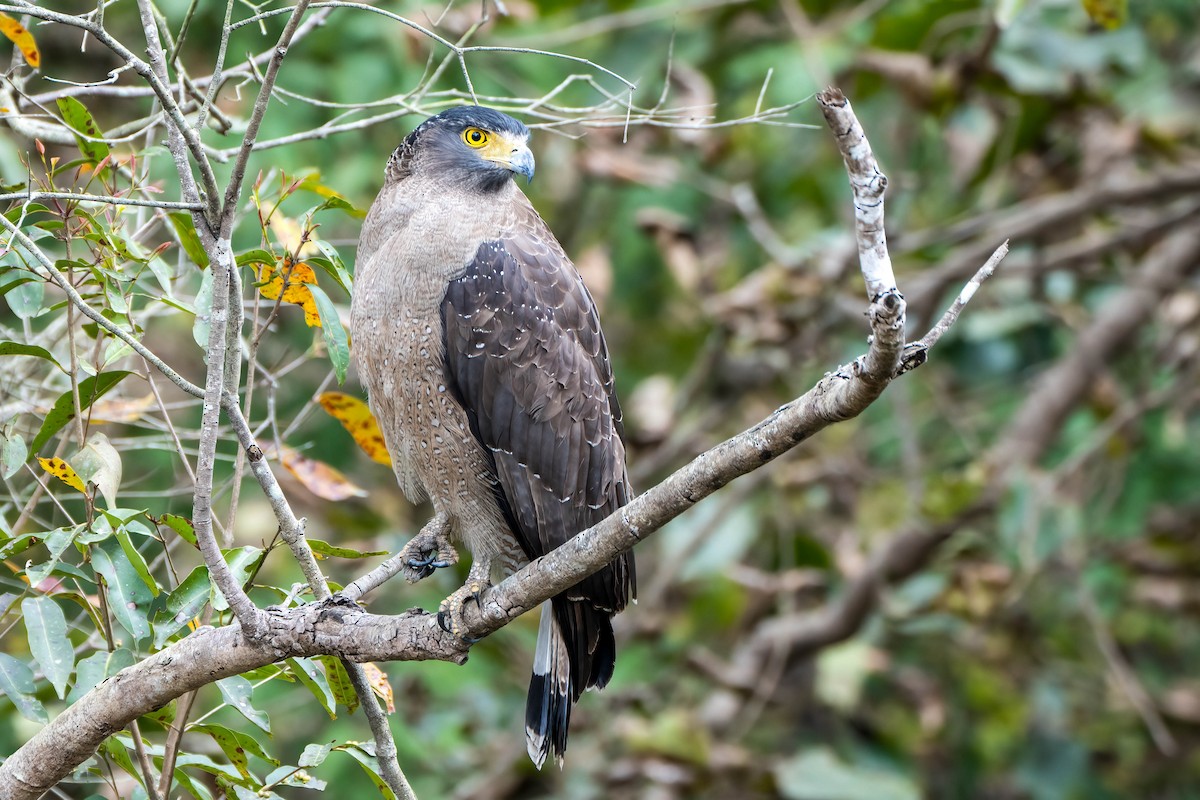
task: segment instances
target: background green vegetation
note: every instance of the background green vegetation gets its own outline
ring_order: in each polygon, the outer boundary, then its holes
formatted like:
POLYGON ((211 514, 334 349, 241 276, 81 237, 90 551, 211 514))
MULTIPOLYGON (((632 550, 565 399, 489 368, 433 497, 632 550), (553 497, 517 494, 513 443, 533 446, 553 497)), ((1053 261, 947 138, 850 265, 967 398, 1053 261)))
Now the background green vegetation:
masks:
MULTIPOLYGON (((473 41, 550 49, 590 59, 636 82, 635 102, 730 120, 802 100, 831 83, 850 97, 890 181, 887 217, 900 288, 910 296, 910 337, 920 337, 992 248, 1012 236, 1013 254, 922 369, 897 381, 862 418, 841 424, 701 504, 637 550, 642 601, 619 618, 619 662, 612 686, 576 707, 566 768, 535 773, 525 756, 521 716, 537 621, 525 618, 474 647, 468 664, 385 664, 398 709, 392 719, 402 765, 421 798, 1049 798, 1199 797, 1200 664, 1200 459, 1196 385, 1200 298, 1192 265, 1155 293, 1156 308, 1120 346, 1087 365, 1091 378, 1064 421, 1046 432, 1036 459, 1004 477, 986 469, 1040 375, 1078 353, 1103 306, 1138 281, 1163 237, 1200 228, 1200 15, 1193 0, 1134 3, 1112 29, 1098 24, 1078 0, 891 2, 535 3, 516 0, 473 41), (745 684, 729 676, 756 631, 770 621, 821 609, 895 532, 949 522, 956 530, 923 570, 881 590, 876 611, 842 642, 811 652, 778 647, 745 684), (1039 227, 1054 196, 1093 198, 1078 214, 1039 227), (1002 492, 987 514, 963 516, 986 484, 1002 492), (1149 181, 1144 195, 1111 201, 1101 189, 1149 181)), ((756 421, 864 349, 864 319, 845 173, 826 130, 752 124, 694 129, 648 125, 573 126, 534 132, 539 174, 527 191, 597 293, 626 411, 636 485, 649 487, 692 456, 756 421)), ((284 485, 314 537, 361 550, 397 550, 430 513, 403 503, 389 470, 371 463, 312 401, 331 371, 321 336, 285 305, 262 340, 259 359, 274 384, 258 386, 251 421, 273 420, 280 440, 343 471, 367 496, 330 503, 293 481, 284 485)), ((381 100, 418 85, 436 45, 373 14, 342 9, 287 54, 280 87, 335 104, 381 100)), ((414 116, 265 151, 252 161, 270 198, 282 180, 310 172, 361 210, 371 203, 387 156, 420 117, 414 116)), ((249 734, 284 764, 296 764, 307 744, 370 739, 360 714, 329 717, 304 687, 275 678, 255 687, 252 704, 269 715, 270 737, 205 688, 192 715, 249 734)), ((124 460, 120 507, 189 515, 190 487, 154 407, 136 421, 102 426, 124 460)), ((480 97, 539 97, 576 72, 617 94, 621 84, 581 65, 525 53, 472 54, 470 72, 480 97)), ((0 355, 0 434, 30 442, 67 382, 30 356, 0 355)), ((0 574, 0 651, 36 669, 35 698, 53 715, 64 706, 30 655, 20 570, 48 559, 43 546, 8 555, 0 574)), ((195 381, 204 368, 191 314, 161 305, 162 287, 146 280, 134 303, 146 312, 145 343, 195 381)), ((0 302, 0 338, 44 345, 60 358, 64 309, 53 294, 13 287, 0 302)), ((34 27, 48 75, 92 81, 114 65, 71 33, 34 27)), ((434 606, 465 577, 466 564, 414 587, 393 582, 369 598, 374 612, 434 606)), ((338 110, 282 96, 269 109, 263 140, 325 124, 338 110)), ((182 54, 193 74, 209 74, 224 4, 201 3, 182 54)), ((24 532, 53 529, 84 517, 80 495, 53 483, 24 532)), ((236 546, 266 546, 275 525, 251 481, 239 504, 236 546)), ((372 783, 345 753, 310 771, 341 797, 370 796, 372 783)), ((32 470, 6 468, 0 496, 0 548, 35 486, 32 470)), ((279 602, 299 575, 286 551, 270 551, 256 579, 260 604, 279 602)), ((317 213, 318 233, 352 266, 359 219, 334 208, 317 213)), ((77 659, 106 649, 80 605, 58 594, 77 659)), ((4 184, 19 184, 42 163, 27 141, 0 137, 4 184)), ((182 308, 199 290, 201 273, 178 247, 163 255, 182 308)), ((0 754, 11 752, 38 727, 0 698, 0 754)), ((282 17, 234 34, 229 53, 261 52, 274 42, 282 17)), ((105 131, 137 116, 130 102, 82 98, 105 131)), ((479 3, 453 3, 436 29, 452 41, 480 16, 479 3)), ((105 22, 127 41, 139 41, 135 7, 118 1, 105 22)), ((250 205, 235 240, 239 253, 267 242, 250 205)), ((220 107, 242 119, 258 85, 223 90, 220 107)), ((87 596, 81 554, 69 547, 63 585, 87 596)), ((177 426, 194 429, 200 410, 163 388, 177 426)), ((604 98, 581 81, 554 102, 586 107, 604 98)), ((431 26, 443 8, 389 3, 385 7, 431 26)), ((301 190, 280 211, 298 220, 322 198, 301 190)), ((191 752, 228 764, 211 735, 188 738, 191 752)), ((231 436, 217 475, 226 505, 235 447, 231 436)), ((165 197, 177 198, 168 159, 153 141, 165 197)), ((346 582, 362 561, 328 560, 330 578, 346 582)), ((804 102, 785 120, 821 125, 816 104, 804 102)), ((349 297, 321 271, 320 284, 345 313, 349 297)), ((11 255, 0 264, 0 288, 22 273, 11 255)), ((159 7, 176 26, 189 4, 170 0, 159 7)), ((240 137, 205 131, 213 148, 236 147, 240 137)), ((182 576, 200 561, 186 547, 177 553, 182 576)), ((452 67, 434 90, 465 88, 452 67)), ((147 390, 124 383, 111 396, 133 399, 147 390)), ((133 536, 151 564, 160 544, 133 536)), ((78 785, 63 790, 78 798, 110 787, 78 785)), ((213 791, 213 770, 187 773, 213 791)), ((142 732, 162 744, 157 723, 144 719, 142 732)), ((252 756, 249 768, 260 778, 272 769, 252 756)), ((51 147, 66 162, 79 153, 51 147)))

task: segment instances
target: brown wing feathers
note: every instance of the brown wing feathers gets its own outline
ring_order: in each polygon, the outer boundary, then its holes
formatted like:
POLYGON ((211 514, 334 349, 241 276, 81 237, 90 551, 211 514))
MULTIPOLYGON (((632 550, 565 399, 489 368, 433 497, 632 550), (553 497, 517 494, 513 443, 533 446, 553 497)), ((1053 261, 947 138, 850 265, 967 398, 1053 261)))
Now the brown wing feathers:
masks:
MULTIPOLYGON (((497 240, 482 243, 464 275, 450 282, 442 307, 448 384, 467 411, 473 433, 491 454, 498 480, 497 499, 527 558, 537 558, 604 518, 630 499, 619 414, 607 352, 594 304, 576 271, 530 207, 524 225, 497 240)), ((566 676, 535 672, 526 716, 529 727, 546 735, 543 747, 562 755, 571 705, 588 686, 604 686, 611 677, 616 656, 610 617, 626 605, 634 591, 634 560, 628 555, 554 599, 552 611, 570 663, 569 700, 544 682, 566 676)))

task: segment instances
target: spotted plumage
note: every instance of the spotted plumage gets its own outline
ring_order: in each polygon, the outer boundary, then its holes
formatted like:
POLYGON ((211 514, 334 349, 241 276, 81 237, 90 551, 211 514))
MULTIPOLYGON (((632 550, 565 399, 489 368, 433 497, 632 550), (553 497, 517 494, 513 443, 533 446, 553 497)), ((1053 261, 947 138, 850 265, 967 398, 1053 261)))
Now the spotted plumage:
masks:
MULTIPOLYGON (((533 175, 533 160, 526 145, 529 129, 511 117, 480 107, 457 107, 420 124, 391 156, 384 186, 363 223, 351 320, 355 361, 387 443, 401 488, 412 501, 429 498, 450 537, 467 545, 473 561, 468 585, 455 596, 461 603, 489 581, 493 564, 510 571, 558 546, 627 503, 630 497, 621 421, 607 349, 594 302, 561 246, 513 180, 514 174, 533 175)), ((528 750, 539 767, 550 752, 560 759, 565 749, 571 708, 586 688, 604 686, 612 676, 616 656, 611 620, 635 595, 634 562, 625 555, 544 606, 526 712, 528 750)), ((409 543, 414 580, 455 559, 440 528, 409 543)))

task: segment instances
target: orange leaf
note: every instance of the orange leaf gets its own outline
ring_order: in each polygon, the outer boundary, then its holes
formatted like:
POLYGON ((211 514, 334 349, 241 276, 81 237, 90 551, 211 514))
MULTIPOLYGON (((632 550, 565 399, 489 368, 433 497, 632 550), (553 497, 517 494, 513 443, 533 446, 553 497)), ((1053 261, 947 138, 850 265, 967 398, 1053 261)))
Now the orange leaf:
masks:
POLYGON ((273 265, 263 264, 261 269, 259 291, 265 299, 276 300, 281 298, 285 302, 300 305, 304 310, 306 324, 310 327, 321 327, 320 317, 314 299, 305 284, 317 284, 316 275, 311 267, 303 262, 294 264, 286 256, 282 261, 280 270, 276 270, 273 265))
POLYGON ((311 492, 321 498, 333 501, 343 500, 352 497, 363 497, 368 493, 354 484, 340 471, 329 465, 308 457, 289 447, 283 446, 280 456, 283 466, 290 472, 311 492))
POLYGON ((371 662, 364 662, 362 666, 368 681, 375 694, 384 701, 387 713, 391 714, 395 712, 394 694, 387 676, 384 672, 371 662))
POLYGON ((44 470, 78 491, 86 494, 86 487, 74 469, 64 460, 60 458, 47 458, 39 457, 38 460, 44 470))
POLYGON ((16 20, 7 14, 0 12, 0 33, 11 41, 21 52, 29 67, 37 68, 40 66, 40 53, 34 38, 30 32, 16 20))
POLYGON ((340 422, 363 451, 375 461, 386 466, 392 466, 392 461, 377 421, 366 403, 359 399, 347 394, 336 392, 324 392, 317 398, 325 411, 340 422))

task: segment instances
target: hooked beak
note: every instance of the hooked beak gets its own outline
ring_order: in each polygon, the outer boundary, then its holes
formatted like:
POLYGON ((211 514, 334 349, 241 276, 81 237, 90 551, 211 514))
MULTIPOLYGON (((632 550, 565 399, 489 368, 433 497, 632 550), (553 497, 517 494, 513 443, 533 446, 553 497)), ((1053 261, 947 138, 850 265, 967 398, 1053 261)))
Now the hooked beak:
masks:
POLYGON ((525 176, 528 181, 532 181, 535 170, 535 161, 532 153, 522 138, 501 134, 480 154, 483 158, 516 174, 525 176))
POLYGON ((515 174, 525 176, 528 182, 532 181, 535 171, 535 159, 528 147, 523 144, 513 148, 507 159, 507 163, 500 162, 515 174))

